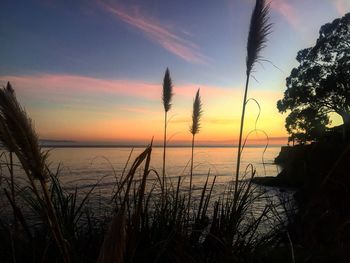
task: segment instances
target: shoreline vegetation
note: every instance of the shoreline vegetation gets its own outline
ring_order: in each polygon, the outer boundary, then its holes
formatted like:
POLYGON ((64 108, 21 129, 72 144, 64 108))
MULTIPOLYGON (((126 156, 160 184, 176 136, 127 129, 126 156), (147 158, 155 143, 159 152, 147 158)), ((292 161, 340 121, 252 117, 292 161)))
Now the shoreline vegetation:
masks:
MULTIPOLYGON (((349 172, 350 148, 349 140, 332 138, 314 143, 283 148, 276 161, 284 164, 284 170, 274 179, 297 188, 294 200, 285 195, 283 189, 270 197, 266 188, 254 183, 264 179, 255 178, 256 172, 253 163, 241 168, 241 156, 246 144, 244 137, 244 127, 245 109, 248 102, 253 100, 248 98, 249 79, 256 63, 264 61, 260 54, 265 46, 271 27, 269 20, 269 5, 263 0, 256 0, 251 19, 247 46, 246 69, 246 82, 242 109, 236 168, 233 172, 233 179, 221 193, 214 195, 217 177, 208 172, 203 185, 194 189, 191 178, 195 174, 194 153, 199 146, 195 145, 195 137, 200 131, 200 117, 204 114, 199 89, 194 99, 191 125, 189 131, 192 135, 192 143, 189 147, 191 162, 190 171, 183 177, 171 178, 167 173, 167 114, 171 107, 173 85, 168 68, 164 76, 162 100, 164 108, 164 133, 162 170, 158 171, 151 167, 153 139, 135 159, 131 158, 131 151, 123 171, 115 176, 113 192, 103 205, 93 192, 100 181, 84 192, 77 188, 66 190, 60 181, 61 167, 53 169, 48 161, 49 151, 41 144, 30 118, 17 100, 15 92, 10 83, 0 90, 0 140, 5 150, 0 155, 1 186, 0 213, 0 262, 55 262, 59 263, 92 262, 102 263, 161 262, 217 263, 302 262, 349 262, 350 234, 350 179, 349 172), (93 209, 95 203, 99 204, 100 212, 93 209)), ((299 134, 297 138, 306 139, 299 134)))

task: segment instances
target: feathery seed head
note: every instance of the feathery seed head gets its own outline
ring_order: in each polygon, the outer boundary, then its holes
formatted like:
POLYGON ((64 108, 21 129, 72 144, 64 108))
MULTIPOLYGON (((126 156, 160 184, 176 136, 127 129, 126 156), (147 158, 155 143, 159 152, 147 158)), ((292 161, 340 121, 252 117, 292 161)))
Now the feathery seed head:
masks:
POLYGON ((173 89, 172 82, 170 75, 169 69, 167 68, 164 76, 163 83, 163 90, 162 99, 164 107, 165 112, 167 112, 170 110, 171 106, 171 100, 173 95, 172 90, 173 89))
POLYGON ((200 94, 200 89, 198 89, 193 104, 192 123, 192 125, 190 129, 190 132, 194 135, 198 133, 200 128, 200 119, 202 115, 202 110, 201 108, 202 106, 200 94))
POLYGON ((13 88, 9 82, 7 86, 0 89, 0 140, 4 147, 9 151, 14 152, 20 161, 25 171, 35 178, 44 179, 45 171, 45 161, 47 157, 47 152, 42 152, 39 143, 38 137, 32 125, 32 121, 27 115, 25 111, 18 102, 13 88))
POLYGON ((256 4, 251 17, 250 26, 247 45, 246 70, 248 76, 251 72, 255 63, 261 58, 260 54, 261 50, 265 47, 265 44, 267 40, 267 36, 270 34, 272 25, 269 21, 269 15, 270 5, 266 4, 266 0, 256 0, 256 4))

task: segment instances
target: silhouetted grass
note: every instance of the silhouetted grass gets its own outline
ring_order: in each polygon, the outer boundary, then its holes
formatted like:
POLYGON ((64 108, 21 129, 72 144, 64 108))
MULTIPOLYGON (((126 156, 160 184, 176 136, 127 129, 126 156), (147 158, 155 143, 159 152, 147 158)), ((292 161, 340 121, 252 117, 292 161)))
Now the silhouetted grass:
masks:
POLYGON ((245 113, 247 102, 247 97, 250 77, 255 64, 262 58, 260 54, 265 45, 266 41, 271 29, 271 25, 269 22, 269 4, 266 4, 266 0, 256 0, 256 4, 251 16, 249 32, 247 44, 246 69, 246 83, 244 93, 240 126, 240 130, 239 137, 237 153, 236 171, 235 182, 235 195, 237 194, 238 182, 239 178, 240 168, 242 149, 242 142, 244 125, 245 113))
MULTIPOLYGON (((47 171, 46 161, 48 153, 41 150, 38 142, 38 138, 32 126, 31 121, 27 116, 26 112, 22 109, 17 100, 14 91, 9 82, 6 87, 0 90, 0 138, 3 145, 10 153, 10 157, 12 163, 12 152, 16 154, 29 181, 32 190, 43 209, 43 217, 48 225, 57 246, 61 252, 63 258, 66 263, 70 262, 69 258, 67 245, 63 237, 61 228, 58 223, 56 214, 53 207, 52 200, 46 182, 48 176, 47 171), (39 189, 35 182, 39 182, 39 189)), ((13 187, 14 184, 12 164, 10 169, 11 179, 11 190, 12 194, 11 201, 15 206, 14 192, 13 187)), ((11 196, 7 195, 8 199, 11 196)))
MULTIPOLYGON (((273 247, 275 233, 266 228, 262 233, 263 223, 269 220, 271 208, 268 202, 265 208, 257 215, 253 215, 254 203, 262 197, 249 180, 242 180, 239 186, 237 206, 233 205, 233 189, 228 189, 217 199, 211 199, 216 179, 208 173, 206 181, 197 198, 192 198, 190 204, 192 213, 188 213, 188 189, 181 186, 181 177, 174 185, 169 181, 167 190, 162 194, 162 180, 150 180, 149 175, 154 172, 148 167, 151 160, 152 146, 150 145, 135 159, 124 177, 119 176, 116 182, 115 196, 110 198, 115 203, 109 213, 102 217, 94 216, 94 208, 89 206, 89 202, 94 196, 90 194, 93 189, 84 195, 77 189, 68 192, 60 185, 59 170, 54 173, 50 172, 47 180, 48 188, 58 224, 69 249, 69 257, 72 262, 129 262, 224 262, 231 260, 238 262, 254 262, 253 259, 258 256, 263 246, 273 247), (141 178, 135 176, 142 170, 141 178)), ((16 188, 19 207, 13 209, 20 225, 18 236, 15 236, 12 222, 2 218, 0 226, 0 254, 4 262, 12 262, 12 257, 16 258, 16 262, 62 262, 62 258, 57 245, 52 239, 44 215, 46 209, 30 188, 25 185, 17 185, 16 188), (11 241, 14 245, 14 251, 10 247, 11 241)))
MULTIPOLYGON (((63 188, 59 180, 60 168, 52 172, 47 163, 47 153, 43 154, 38 144, 37 138, 28 118, 17 102, 12 89, 5 88, 1 91, 9 96, 23 118, 28 129, 16 128, 24 131, 21 137, 13 135, 7 127, 15 121, 1 119, 2 134, 1 141, 15 152, 27 178, 27 182, 11 180, 15 185, 8 184, 9 189, 14 189, 17 198, 15 203, 6 187, 4 191, 14 215, 12 221, 9 214, 0 221, 0 255, 4 262, 99 262, 225 262, 230 259, 242 262, 249 258, 255 258, 254 254, 258 247, 272 243, 273 235, 268 231, 262 235, 258 230, 262 222, 268 220, 270 208, 266 206, 257 218, 251 212, 254 202, 261 196, 253 189, 251 180, 242 181, 237 190, 237 196, 233 195, 233 189, 229 189, 223 193, 218 200, 212 200, 212 193, 215 186, 216 176, 211 181, 210 172, 198 199, 190 198, 186 189, 181 186, 181 177, 174 186, 171 181, 163 185, 162 179, 155 170, 150 169, 152 145, 148 146, 134 161, 127 174, 116 177, 115 194, 111 198, 114 207, 103 218, 94 216, 94 209, 88 205, 94 187, 83 196, 76 187, 71 193, 63 188), (32 155, 40 156, 38 163, 33 163, 32 155), (31 146, 26 145, 22 138, 30 138, 31 146), (150 173, 155 173, 157 180, 149 180, 150 173), (20 224, 17 231, 12 223, 16 220, 20 224), (142 178, 136 177, 141 168, 142 178), (32 154, 29 150, 36 151, 32 154)), ((0 116, 5 116, 4 108, 0 108, 0 116)), ((200 105, 198 98, 195 102, 200 105)), ((196 111, 200 110, 197 105, 196 111)))
POLYGON ((170 75, 169 69, 167 67, 164 77, 163 82, 162 99, 164 110, 164 130, 163 151, 163 160, 162 179, 162 183, 164 188, 165 180, 166 160, 166 156, 167 140, 167 121, 168 123, 167 114, 171 107, 171 102, 173 94, 172 90, 173 88, 172 81, 170 75))
POLYGON ((192 192, 192 186, 193 172, 194 154, 195 140, 195 136, 198 132, 199 134, 200 126, 200 120, 202 113, 202 106, 200 94, 200 90, 198 88, 193 104, 192 120, 192 124, 190 128, 190 133, 192 134, 191 155, 190 177, 189 194, 189 201, 190 203, 192 192))

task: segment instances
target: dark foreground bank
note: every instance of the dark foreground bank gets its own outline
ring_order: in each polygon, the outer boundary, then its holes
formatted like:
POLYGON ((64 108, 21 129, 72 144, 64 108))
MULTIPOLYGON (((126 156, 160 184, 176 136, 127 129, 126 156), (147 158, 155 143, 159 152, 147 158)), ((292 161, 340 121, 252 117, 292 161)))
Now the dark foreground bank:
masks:
POLYGON ((337 141, 326 141, 315 143, 308 145, 299 145, 291 147, 282 147, 281 152, 275 162, 285 167, 277 177, 261 178, 253 179, 256 183, 279 187, 292 187, 296 189, 295 198, 298 209, 298 211, 289 222, 288 231, 295 246, 295 254, 297 258, 300 252, 302 258, 309 254, 311 262, 348 262, 350 259, 349 249, 350 249, 350 175, 350 145, 348 141, 342 140, 337 141))

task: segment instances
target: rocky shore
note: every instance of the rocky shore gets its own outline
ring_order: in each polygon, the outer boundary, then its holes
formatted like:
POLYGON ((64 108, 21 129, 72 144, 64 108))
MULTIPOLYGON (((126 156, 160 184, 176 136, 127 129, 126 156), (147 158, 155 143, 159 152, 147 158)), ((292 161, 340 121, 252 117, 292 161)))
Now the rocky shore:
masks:
POLYGON ((319 142, 306 145, 282 146, 279 154, 275 159, 275 163, 280 165, 283 169, 276 177, 268 176, 270 177, 262 177, 253 179, 255 183, 270 186, 283 187, 300 188, 308 184, 313 184, 325 177, 339 158, 341 154, 345 149, 346 143, 319 142))
POLYGON ((337 142, 320 142, 307 145, 299 145, 291 147, 282 147, 280 154, 276 157, 275 162, 283 166, 283 170, 276 177, 256 178, 255 183, 271 186, 282 187, 296 187, 295 199, 297 207, 297 211, 288 225, 288 231, 292 239, 299 246, 295 250, 296 257, 303 255, 311 250, 313 251, 313 262, 350 262, 350 256, 348 252, 350 248, 350 149, 350 142, 341 141, 337 142))

